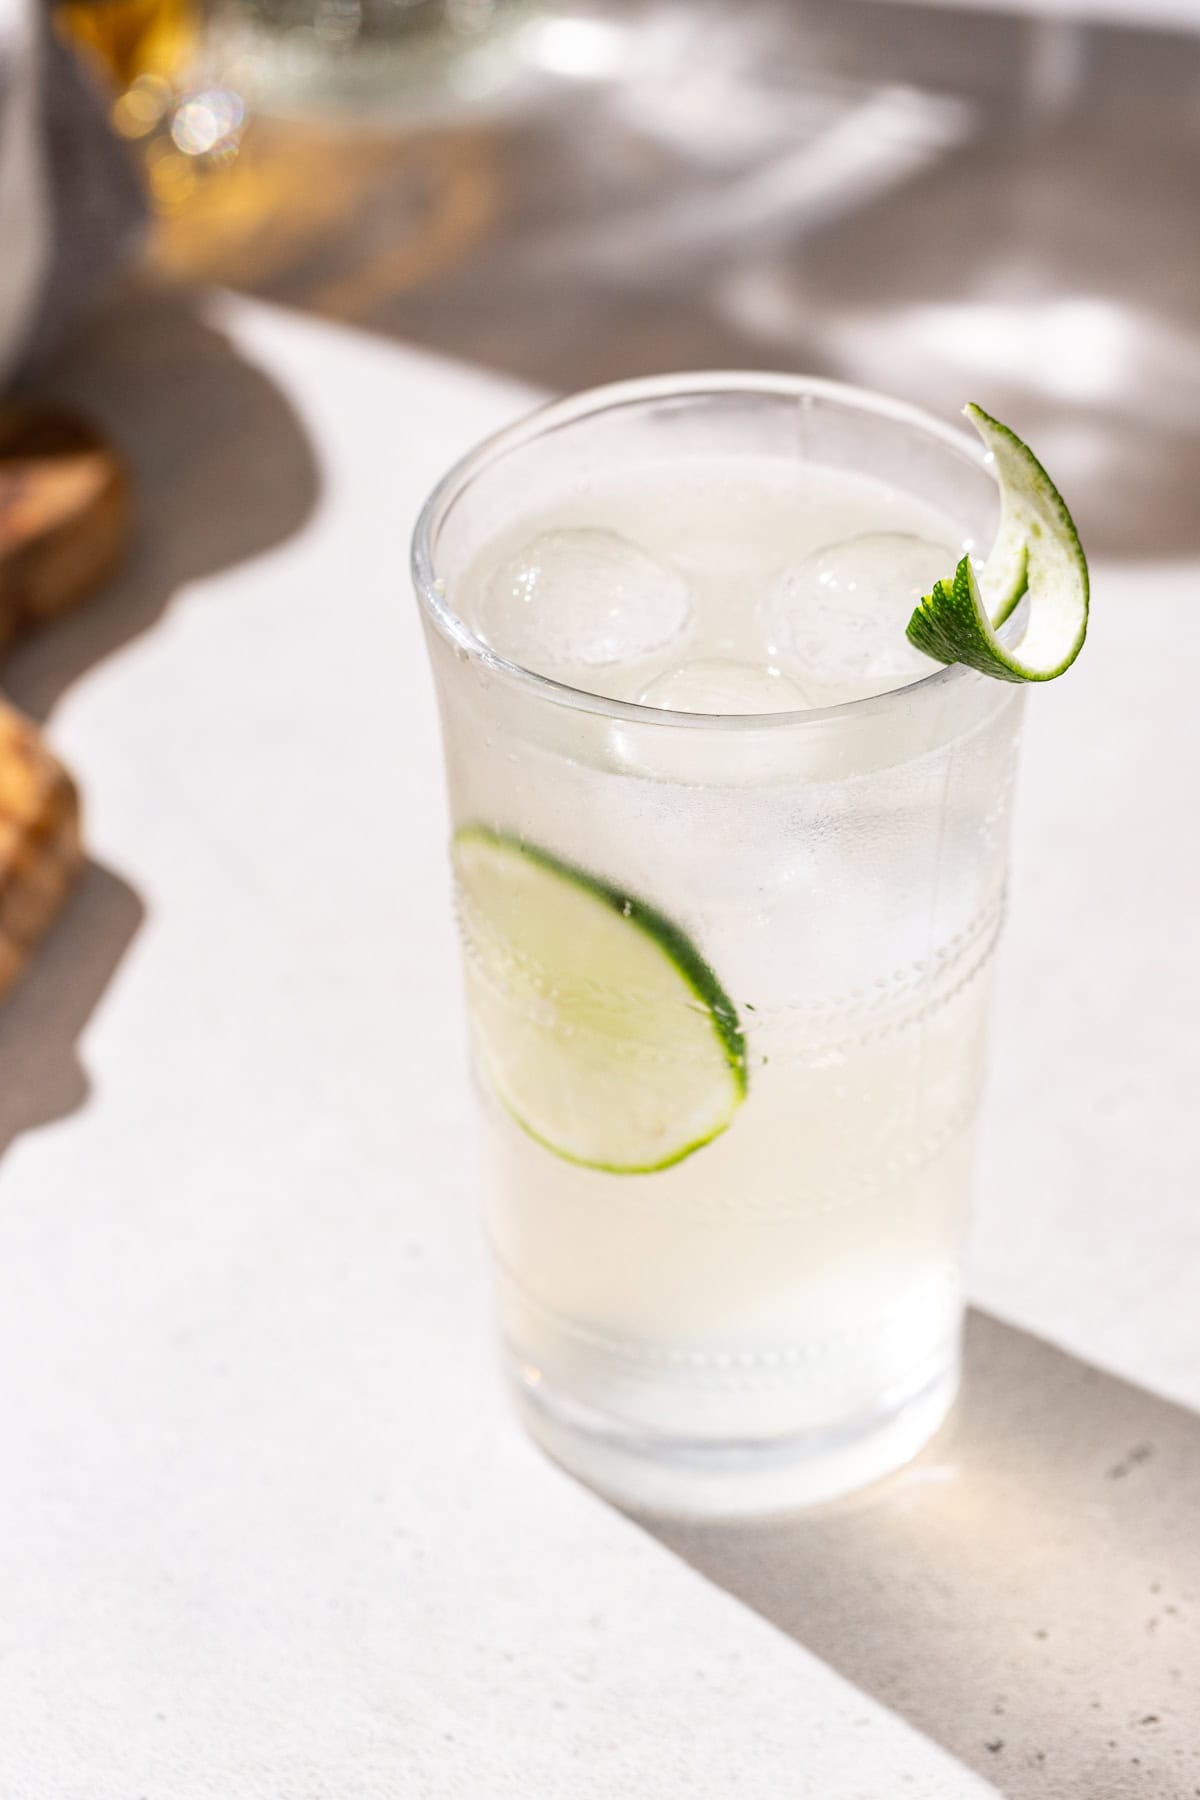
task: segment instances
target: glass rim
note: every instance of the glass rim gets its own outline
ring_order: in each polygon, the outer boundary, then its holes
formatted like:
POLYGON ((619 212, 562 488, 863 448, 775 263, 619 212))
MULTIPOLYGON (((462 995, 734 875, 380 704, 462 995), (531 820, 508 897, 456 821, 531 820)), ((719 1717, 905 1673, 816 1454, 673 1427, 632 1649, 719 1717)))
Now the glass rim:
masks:
POLYGON ((504 454, 579 419, 661 398, 694 398, 737 393, 826 399, 919 431, 985 471, 990 457, 976 438, 914 405, 855 385, 807 375, 764 371, 721 370, 686 372, 630 379, 600 385, 545 402, 480 440, 445 472, 422 505, 412 533, 410 564, 413 583, 424 614, 453 647, 500 678, 552 704, 619 721, 673 729, 722 731, 777 730, 865 717, 919 696, 935 697, 954 687, 987 679, 965 664, 942 665, 920 678, 873 695, 816 708, 744 713, 695 713, 611 698, 544 675, 500 654, 472 629, 441 592, 433 554, 434 535, 448 509, 484 469, 504 454))

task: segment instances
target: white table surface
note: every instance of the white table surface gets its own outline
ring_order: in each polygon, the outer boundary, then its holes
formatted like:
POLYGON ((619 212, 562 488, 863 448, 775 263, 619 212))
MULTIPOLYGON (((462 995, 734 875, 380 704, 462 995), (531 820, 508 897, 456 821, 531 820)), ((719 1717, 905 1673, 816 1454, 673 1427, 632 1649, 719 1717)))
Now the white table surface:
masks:
MULTIPOLYGON (((0 1016, 0 1791, 5 1800, 553 1800, 962 1797, 1000 1791, 538 1457, 508 1420, 493 1379, 447 889, 437 725, 404 564, 411 518, 430 482, 467 443, 527 405, 527 394, 479 373, 258 305, 216 296, 202 325, 173 305, 141 301, 116 314, 76 358, 64 384, 130 446, 140 469, 143 523, 135 562, 104 601, 10 661, 5 678, 84 780, 93 868, 38 966, 0 1016)), ((1195 943, 1196 569, 1096 570, 1094 635, 1072 678, 1032 699, 981 1177, 973 1292, 1006 1319, 1184 1405, 1200 1405, 1196 1136, 1190 1123, 1200 982, 1195 943)))

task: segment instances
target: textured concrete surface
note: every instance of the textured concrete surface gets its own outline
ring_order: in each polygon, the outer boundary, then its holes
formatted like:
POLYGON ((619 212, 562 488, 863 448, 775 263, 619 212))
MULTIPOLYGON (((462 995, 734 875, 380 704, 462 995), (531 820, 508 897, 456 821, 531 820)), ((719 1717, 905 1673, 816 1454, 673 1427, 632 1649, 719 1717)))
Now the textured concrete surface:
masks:
POLYGON ((801 1519, 721 1528, 659 1524, 656 1534, 694 1567, 756 1608, 862 1688, 917 1724, 1017 1800, 1049 1796, 1190 1796, 1200 1792, 1200 1530, 1200 1418, 978 1311, 969 1322, 965 1388, 954 1419, 909 1470, 855 1500, 801 1519))

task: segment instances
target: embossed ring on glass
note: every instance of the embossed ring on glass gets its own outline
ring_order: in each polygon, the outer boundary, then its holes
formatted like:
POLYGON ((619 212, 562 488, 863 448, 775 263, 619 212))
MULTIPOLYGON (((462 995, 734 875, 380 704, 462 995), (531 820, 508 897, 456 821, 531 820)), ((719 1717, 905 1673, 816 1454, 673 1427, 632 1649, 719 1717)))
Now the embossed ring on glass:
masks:
POLYGON ((965 1230, 992 958, 1003 915, 1009 808, 1022 703, 1021 689, 923 659, 903 638, 912 601, 971 546, 986 554, 997 522, 997 488, 979 448, 963 433, 902 405, 835 384, 784 375, 708 374, 629 382, 553 404, 481 446, 442 481, 418 521, 413 562, 441 709, 472 1051, 485 1132, 484 1201, 506 1366, 528 1429, 550 1454, 603 1492, 648 1511, 731 1515, 823 1500, 881 1476, 913 1456, 943 1419, 958 1386, 965 1230))

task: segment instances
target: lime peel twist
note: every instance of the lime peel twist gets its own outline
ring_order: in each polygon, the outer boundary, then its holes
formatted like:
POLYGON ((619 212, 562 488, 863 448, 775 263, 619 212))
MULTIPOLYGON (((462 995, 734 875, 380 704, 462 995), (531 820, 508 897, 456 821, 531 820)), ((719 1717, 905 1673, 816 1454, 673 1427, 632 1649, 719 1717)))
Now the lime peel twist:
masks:
POLYGON ((993 458, 1000 487, 1001 519, 995 543, 978 577, 967 554, 961 559, 952 578, 938 581, 913 612, 905 633, 910 643, 938 662, 965 664, 986 675, 1013 682, 1047 681, 1061 675, 1080 653, 1087 631, 1090 588, 1087 562, 1073 519, 1057 488, 1033 453, 1010 429, 973 404, 963 408, 993 458), (998 632, 1027 592, 1030 600, 1029 625, 1018 652, 1001 642, 998 632))

